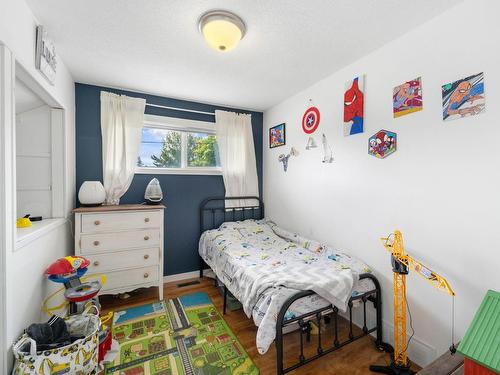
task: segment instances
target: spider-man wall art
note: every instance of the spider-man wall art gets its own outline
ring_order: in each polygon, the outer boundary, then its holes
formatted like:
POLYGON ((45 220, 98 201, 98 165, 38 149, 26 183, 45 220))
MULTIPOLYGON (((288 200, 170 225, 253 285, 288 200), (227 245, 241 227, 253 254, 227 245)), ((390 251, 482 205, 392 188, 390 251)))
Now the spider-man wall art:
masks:
POLYGON ((393 93, 393 110, 394 118, 396 118, 412 113, 422 110, 422 97, 421 78, 419 77, 394 88, 393 93))
POLYGON ((382 159, 395 152, 397 144, 397 134, 393 132, 385 130, 381 130, 369 138, 368 147, 368 153, 373 156, 382 159))
POLYGON ((364 76, 360 76, 346 83, 344 98, 344 135, 346 136, 361 133, 364 131, 363 123, 364 125, 364 76))
POLYGON ((482 72, 442 86, 443 112, 443 120, 446 121, 476 115, 484 112, 485 107, 484 84, 484 75, 482 72))

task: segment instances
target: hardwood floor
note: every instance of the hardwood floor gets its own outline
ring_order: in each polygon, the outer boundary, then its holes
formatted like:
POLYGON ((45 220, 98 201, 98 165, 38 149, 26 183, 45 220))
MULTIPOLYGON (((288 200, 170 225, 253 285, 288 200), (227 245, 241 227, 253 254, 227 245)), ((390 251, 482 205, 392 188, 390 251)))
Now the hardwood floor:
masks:
MULTIPOLYGON (((373 374, 368 369, 370 364, 389 364, 390 358, 388 354, 378 351, 373 344, 373 339, 369 337, 364 337, 328 355, 289 373, 293 375, 321 375, 325 374, 346 375, 356 375, 373 374)), ((256 350, 255 339, 257 330, 252 321, 246 317, 242 310, 234 311, 228 311, 224 318, 260 370, 260 375, 271 375, 276 373, 275 366, 276 354, 274 344, 265 355, 260 355, 256 350)), ((222 312, 223 299, 218 290, 214 287, 213 280, 205 278, 168 283, 164 285, 164 299, 173 298, 186 294, 197 292, 206 292, 218 309, 222 312), (201 283, 182 287, 177 286, 181 283, 185 283, 191 281, 199 281, 201 283)), ((104 312, 144 304, 158 299, 158 293, 156 287, 147 289, 141 289, 131 293, 130 299, 122 299, 112 296, 101 296, 100 299, 104 312)), ((299 341, 297 332, 285 336, 284 344, 285 350, 285 358, 297 359, 299 351, 299 341)), ((305 348, 306 355, 316 349, 317 337, 312 335, 311 345, 305 348)), ((322 336, 325 341, 333 339, 326 334, 332 330, 325 330, 322 336)))

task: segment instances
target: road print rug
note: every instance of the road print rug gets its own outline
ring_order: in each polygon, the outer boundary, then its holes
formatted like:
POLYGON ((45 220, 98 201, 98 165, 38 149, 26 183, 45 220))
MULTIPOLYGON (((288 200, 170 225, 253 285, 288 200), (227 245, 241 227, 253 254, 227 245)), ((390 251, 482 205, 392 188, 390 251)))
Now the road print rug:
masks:
POLYGON ((177 298, 115 312, 113 331, 113 337, 120 344, 120 352, 114 362, 105 364, 105 374, 124 375, 258 375, 259 371, 234 334, 220 315, 206 293, 194 293, 177 298))

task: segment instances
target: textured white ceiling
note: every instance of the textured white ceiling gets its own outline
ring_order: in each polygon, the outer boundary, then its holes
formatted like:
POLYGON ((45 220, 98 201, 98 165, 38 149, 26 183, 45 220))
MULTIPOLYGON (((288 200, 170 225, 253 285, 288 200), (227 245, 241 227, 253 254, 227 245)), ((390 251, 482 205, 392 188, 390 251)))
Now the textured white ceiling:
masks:
POLYGON ((58 52, 78 82, 130 89, 166 96, 245 108, 263 110, 281 101, 439 14, 461 0, 420 0, 411 2, 400 0, 45 0, 27 0, 37 18, 46 26, 58 52), (209 49, 198 32, 197 21, 202 13, 215 8, 231 10, 244 19, 248 28, 247 34, 237 49, 224 54, 209 49))

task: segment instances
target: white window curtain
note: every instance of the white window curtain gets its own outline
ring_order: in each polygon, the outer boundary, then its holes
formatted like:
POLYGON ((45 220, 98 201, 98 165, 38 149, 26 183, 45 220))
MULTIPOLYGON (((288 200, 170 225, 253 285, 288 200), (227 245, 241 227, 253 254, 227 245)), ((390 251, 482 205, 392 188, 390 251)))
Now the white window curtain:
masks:
POLYGON ((104 186, 106 193, 106 204, 118 205, 121 198, 128 189, 132 181, 135 172, 144 119, 144 113, 146 102, 144 99, 128 97, 103 91, 101 94, 101 126, 102 142, 103 174, 104 186))
MULTIPOLYGON (((255 153, 251 122, 251 115, 215 110, 216 124, 216 136, 219 152, 221 166, 226 193, 226 197, 247 196, 259 196, 255 153)), ((241 201, 226 201, 226 207, 247 206, 255 205, 256 201, 245 200, 241 201)))

